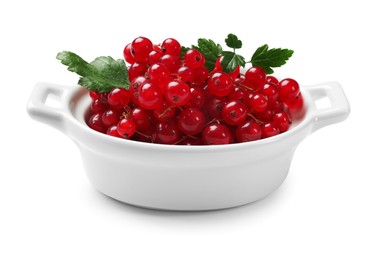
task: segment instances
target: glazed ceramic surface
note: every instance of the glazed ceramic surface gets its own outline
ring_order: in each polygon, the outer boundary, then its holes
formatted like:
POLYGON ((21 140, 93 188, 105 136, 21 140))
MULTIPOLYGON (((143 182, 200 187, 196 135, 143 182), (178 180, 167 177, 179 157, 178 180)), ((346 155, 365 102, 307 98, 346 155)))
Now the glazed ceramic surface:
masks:
POLYGON ((47 83, 38 83, 34 88, 27 106, 27 110, 31 117, 58 129, 74 141, 80 150, 87 176, 97 190, 119 201, 138 206, 156 209, 189 211, 196 210, 212 210, 240 206, 264 198, 278 188, 287 176, 293 155, 298 144, 311 133, 322 127, 345 120, 349 116, 350 107, 341 86, 335 81, 321 84, 301 87, 306 109, 305 117, 295 124, 286 132, 276 136, 252 142, 226 145, 208 146, 184 146, 155 144, 126 140, 105 135, 89 128, 85 122, 85 115, 91 101, 85 89, 78 86, 65 86, 47 83), (330 105, 325 108, 318 108, 315 103, 322 98, 328 99, 330 105), (54 106, 50 105, 49 99, 55 99, 54 106))

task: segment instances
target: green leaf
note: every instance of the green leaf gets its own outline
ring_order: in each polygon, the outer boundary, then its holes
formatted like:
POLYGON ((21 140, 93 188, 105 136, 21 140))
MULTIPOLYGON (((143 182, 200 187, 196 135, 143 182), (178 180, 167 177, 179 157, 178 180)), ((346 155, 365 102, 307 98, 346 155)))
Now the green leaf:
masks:
POLYGON ((183 46, 181 46, 180 56, 181 58, 184 57, 185 53, 189 50, 191 49, 191 48, 183 46))
POLYGON ((222 53, 223 57, 221 61, 221 65, 223 69, 223 71, 227 72, 231 72, 235 70, 238 65, 244 67, 246 62, 245 61, 244 57, 233 52, 227 51, 223 51, 222 53))
POLYGON ((112 57, 106 56, 97 57, 95 60, 89 63, 84 60, 79 56, 72 52, 64 51, 59 53, 56 58, 61 61, 62 64, 68 66, 68 70, 76 73, 81 76, 78 83, 83 86, 90 90, 94 90, 100 92, 106 92, 116 87, 124 88, 128 89, 130 84, 128 77, 128 71, 125 63, 123 59, 114 60, 112 57))
POLYGON ((287 60, 293 55, 294 51, 292 50, 279 48, 275 48, 269 49, 268 45, 264 44, 256 50, 254 54, 252 55, 251 62, 253 66, 258 66, 264 69, 267 74, 271 74, 274 72, 272 68, 275 67, 280 67, 285 64, 286 64, 287 60))
POLYGON ((191 46, 195 49, 199 50, 204 56, 206 61, 205 65, 209 70, 210 71, 214 69, 216 61, 221 54, 222 52, 222 48, 220 44, 216 44, 215 42, 210 39, 207 39, 201 38, 199 39, 198 40, 198 46, 191 46))
POLYGON ((238 37, 236 35, 232 34, 228 34, 227 38, 225 40, 227 46, 234 49, 240 49, 242 46, 242 41, 238 39, 238 37))

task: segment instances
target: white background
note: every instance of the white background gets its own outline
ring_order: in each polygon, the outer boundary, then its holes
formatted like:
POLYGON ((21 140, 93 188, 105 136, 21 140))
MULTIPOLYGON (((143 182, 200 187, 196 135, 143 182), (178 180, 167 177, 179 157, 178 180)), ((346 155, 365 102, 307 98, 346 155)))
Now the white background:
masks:
POLYGON ((376 37, 378 20, 374 1, 249 1, 206 2, 154 1, 15 1, 1 1, 0 8, 1 124, 0 225, 0 259, 211 259, 378 259, 378 236, 377 97, 378 93, 377 78, 378 42, 376 37), (34 84, 39 81, 75 85, 79 77, 69 72, 55 58, 58 51, 70 50, 78 53, 88 60, 104 55, 122 58, 123 47, 139 35, 147 36, 156 43, 168 37, 175 37, 184 45, 195 43, 197 38, 206 37, 222 43, 226 35, 232 32, 239 36, 244 45, 242 53, 249 57, 258 46, 267 43, 273 47, 287 47, 295 50, 295 54, 285 67, 275 70, 281 76, 295 78, 303 85, 335 80, 342 85, 352 108, 350 117, 344 122, 321 129, 302 142, 296 151, 288 178, 276 193, 262 201, 234 209, 199 213, 176 213, 147 210, 125 205, 108 198, 97 192, 86 178, 78 149, 70 139, 54 129, 30 119, 26 112, 26 104, 34 84))

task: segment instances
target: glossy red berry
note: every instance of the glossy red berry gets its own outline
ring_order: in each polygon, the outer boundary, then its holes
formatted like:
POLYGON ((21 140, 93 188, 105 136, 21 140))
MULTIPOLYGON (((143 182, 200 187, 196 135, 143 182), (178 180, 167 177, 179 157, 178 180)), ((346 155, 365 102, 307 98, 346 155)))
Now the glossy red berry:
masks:
POLYGON ((111 126, 107 129, 106 134, 111 136, 121 138, 121 137, 118 132, 117 125, 112 125, 114 126, 111 126))
POLYGON ((175 56, 179 56, 181 51, 181 46, 179 42, 176 39, 172 38, 167 38, 162 42, 161 47, 162 52, 168 54, 175 56))
POLYGON ((128 73, 129 80, 130 82, 133 81, 136 77, 141 76, 145 76, 146 73, 148 68, 147 63, 134 62, 130 67, 129 66, 128 73))
POLYGON ((159 121, 168 120, 166 119, 172 118, 175 114, 175 106, 173 106, 170 104, 165 100, 163 100, 160 106, 154 109, 153 111, 153 115, 156 120, 159 121))
POLYGON ((107 107, 103 102, 102 103, 100 98, 97 99, 93 100, 91 103, 91 104, 90 108, 92 113, 96 113, 103 112, 107 107))
POLYGON ((261 139, 261 128, 256 122, 252 121, 247 121, 237 127, 236 129, 236 133, 235 135, 238 142, 247 142, 261 139))
POLYGON ((153 120, 150 110, 148 110, 136 107, 137 108, 132 109, 131 114, 131 116, 134 121, 136 128, 136 130, 141 131, 145 130, 151 127, 153 120))
POLYGON ((161 88, 165 87, 165 86, 171 79, 172 78, 169 70, 168 67, 163 64, 159 63, 151 65, 148 69, 147 74, 152 83, 153 83, 157 85, 161 88))
POLYGON ((259 94, 252 94, 248 99, 248 104, 254 113, 259 112, 261 112, 267 109, 268 105, 268 101, 267 100, 263 95, 259 94))
POLYGON ((224 97, 228 95, 232 92, 233 88, 233 81, 232 79, 227 73, 223 72, 215 72, 215 73, 211 75, 208 81, 208 90, 210 94, 219 97, 224 97))
POLYGON ((183 66, 178 69, 177 73, 180 80, 188 84, 190 84, 194 81, 195 77, 194 70, 191 68, 187 66, 183 66))
POLYGON ((209 145, 213 145, 230 144, 232 141, 232 135, 229 129, 224 125, 216 123, 214 123, 205 127, 202 132, 202 140, 203 144, 209 145))
POLYGON ((201 132, 205 124, 205 117, 203 113, 203 112, 196 108, 188 108, 183 110, 180 114, 178 118, 178 126, 181 132, 182 132, 187 135, 195 135, 201 132))
POLYGON ((226 103, 222 110, 222 117, 225 122, 230 125, 236 126, 244 122, 247 116, 247 107, 242 103, 238 101, 228 101, 230 102, 226 103))
POLYGON ((178 69, 179 69, 180 65, 180 61, 179 57, 171 55, 172 54, 164 54, 160 59, 160 63, 161 63, 167 66, 167 67, 172 74, 176 74, 178 69))
POLYGON ((205 64, 205 58, 203 54, 199 51, 195 49, 191 49, 187 51, 184 56, 185 64, 189 67, 195 69, 201 67, 205 64))
POLYGON ((245 75, 245 79, 244 84, 256 91, 262 88, 266 82, 266 75, 265 71, 261 68, 257 66, 253 66, 246 71, 245 75))
POLYGON ((160 87, 150 82, 146 82, 139 88, 138 102, 140 106, 141 107, 145 109, 152 110, 160 106, 163 99, 163 97, 161 93, 160 87))
POLYGON ((154 64, 159 63, 161 58, 163 55, 162 51, 154 50, 150 52, 148 56, 148 62, 147 62, 150 66, 154 64))
POLYGON ((189 100, 184 106, 188 108, 190 107, 195 108, 202 108, 204 105, 206 100, 205 91, 198 87, 193 87, 191 88, 190 89, 190 98, 189 100))
POLYGON ((132 103, 139 106, 139 102, 138 100, 139 96, 139 92, 141 87, 144 83, 148 82, 149 80, 142 76, 138 76, 132 80, 130 84, 129 91, 132 103))
POLYGON ((180 141, 182 137, 182 134, 178 127, 176 122, 172 120, 168 120, 170 121, 166 121, 158 122, 156 125, 154 134, 156 143, 167 144, 174 144, 180 141))
POLYGON ((271 137, 279 134, 280 132, 278 128, 272 123, 265 123, 261 128, 261 137, 264 138, 271 137))
POLYGON ((126 45, 123 51, 124 58, 129 64, 133 64, 135 61, 135 60, 131 52, 131 43, 130 43, 126 45))
POLYGON ((186 104, 189 101, 190 97, 190 90, 189 86, 185 83, 179 80, 171 80, 167 85, 165 89, 165 96, 168 101, 171 105, 178 106, 182 106, 186 104))
POLYGON ((96 99, 99 99, 101 95, 101 94, 96 91, 92 90, 89 91, 89 96, 91 97, 92 101, 96 99))
POLYGON ((103 123, 102 120, 102 113, 94 113, 96 114, 92 114, 90 118, 89 118, 87 123, 90 128, 94 130, 99 132, 104 133, 106 132, 106 128, 103 123))
POLYGON ((130 139, 134 134, 136 130, 136 126, 134 120, 131 118, 124 118, 120 120, 117 125, 117 130, 119 135, 126 139, 130 139))
POLYGON ((132 41, 130 51, 133 57, 136 62, 146 63, 148 61, 148 57, 149 53, 153 50, 153 45, 151 41, 148 38, 144 37, 138 37, 132 41))
POLYGON ((272 121, 273 125, 279 129, 280 133, 285 132, 289 129, 290 125, 290 119, 288 115, 284 112, 280 112, 275 114, 272 121))
POLYGON ((111 90, 108 95, 108 102, 111 107, 116 109, 120 109, 128 105, 130 100, 130 95, 129 91, 124 88, 115 88, 111 90))
POLYGON ((281 100, 285 103, 289 103, 294 101, 299 94, 300 90, 299 84, 295 80, 290 78, 286 78, 279 82, 279 96, 281 100))
POLYGON ((108 126, 116 125, 120 119, 120 115, 119 115, 118 111, 117 111, 113 109, 108 109, 102 113, 102 121, 104 125, 105 126, 110 127, 108 126))
POLYGON ((271 75, 267 76, 266 77, 266 82, 269 83, 273 84, 277 86, 279 83, 278 79, 275 77, 271 75))

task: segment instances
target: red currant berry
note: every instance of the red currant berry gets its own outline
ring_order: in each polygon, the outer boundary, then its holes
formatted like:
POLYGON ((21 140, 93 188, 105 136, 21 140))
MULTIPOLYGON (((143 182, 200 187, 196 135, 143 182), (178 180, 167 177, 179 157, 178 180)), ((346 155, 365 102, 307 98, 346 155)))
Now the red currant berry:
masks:
POLYGON ((166 120, 173 117, 175 114, 175 107, 169 104, 167 101, 163 100, 163 101, 160 106, 153 110, 153 115, 154 117, 157 121, 161 121, 166 120))
POLYGON ((288 79, 283 79, 283 80, 279 82, 279 96, 281 100, 285 103, 289 103, 295 100, 298 95, 299 95, 300 89, 299 84, 294 79, 286 78, 288 79))
POLYGON ((194 71, 194 83, 195 83, 200 86, 208 79, 209 73, 208 69, 204 66, 203 66, 196 68, 194 71))
POLYGON ((252 110, 254 113, 259 112, 261 112, 267 109, 268 105, 268 101, 267 100, 263 95, 259 94, 253 94, 248 97, 249 106, 252 110))
POLYGON ((299 93, 297 97, 292 101, 291 102, 286 104, 288 112, 293 119, 302 119, 305 113, 304 101, 301 93, 299 93))
POLYGON ((152 83, 156 84, 157 85, 161 88, 167 84, 170 81, 171 77, 169 69, 163 64, 157 63, 159 64, 154 64, 149 67, 148 70, 147 74, 152 83))
POLYGON ((265 123, 271 122, 272 121, 274 116, 274 112, 270 109, 264 109, 266 110, 256 113, 254 113, 255 117, 259 120, 265 123))
POLYGON ((208 90, 210 94, 219 97, 223 97, 228 95, 232 92, 233 88, 233 81, 229 75, 227 73, 223 72, 216 72, 212 75, 211 75, 208 81, 208 90))
POLYGON ((165 96, 166 98, 170 103, 171 104, 175 106, 182 106, 186 104, 189 101, 190 97, 190 90, 189 86, 185 83, 179 80, 171 80, 167 85, 165 89, 165 96))
POLYGON ((247 101, 248 95, 251 93, 245 89, 241 87, 236 87, 234 92, 233 92, 228 96, 228 100, 233 101, 238 101, 242 103, 246 103, 247 101))
POLYGON ((131 43, 130 43, 126 45, 123 51, 124 58, 129 64, 133 64, 135 61, 135 60, 132 54, 131 53, 131 43))
POLYGON ((89 95, 92 100, 92 101, 100 98, 101 94, 96 91, 92 90, 90 90, 89 93, 89 95))
POLYGON ((117 124, 120 118, 120 116, 118 112, 116 110, 112 109, 107 109, 109 110, 104 111, 102 115, 102 121, 104 125, 108 127, 117 124))
POLYGON ((277 135, 281 132, 279 130, 274 124, 270 123, 265 123, 261 128, 261 137, 264 138, 265 138, 277 135))
POLYGON ((180 80, 188 84, 191 84, 194 80, 194 70, 191 68, 187 66, 183 66, 178 69, 177 73, 180 80))
POLYGON ((129 139, 132 137, 136 130, 136 126, 134 120, 130 118, 123 118, 118 122, 117 127, 118 134, 124 138, 129 139))
POLYGON ((273 118, 273 120, 272 122, 274 126, 278 128, 281 133, 284 132, 286 132, 289 128, 290 124, 290 120, 288 115, 284 112, 279 112, 281 113, 276 113, 273 118))
POLYGON ((266 82, 269 83, 276 85, 280 84, 279 83, 278 79, 276 77, 269 75, 270 76, 266 76, 266 82))
POLYGON ((159 63, 161 58, 163 55, 164 54, 160 51, 159 51, 154 50, 150 52, 148 58, 148 63, 150 66, 154 64, 159 63))
POLYGON ((139 91, 142 85, 148 81, 145 77, 141 76, 138 76, 131 81, 129 89, 129 93, 133 104, 135 105, 139 105, 138 96, 139 98, 139 91))
POLYGON ((203 54, 197 50, 195 49, 191 49, 186 52, 184 56, 185 64, 189 67, 195 69, 204 65, 205 63, 205 58, 203 54))
POLYGON ((256 91, 263 87, 266 81, 266 75, 265 71, 261 68, 256 66, 253 66, 246 71, 245 75, 245 79, 244 84, 256 91))
POLYGON ((236 126, 244 122, 247 116, 247 108, 243 103, 236 101, 231 101, 227 103, 226 104, 222 110, 222 117, 223 119, 227 124, 236 126))
POLYGON ((181 132, 182 132, 187 135, 195 135, 201 132, 205 124, 205 117, 203 113, 199 109, 195 108, 187 108, 180 113, 178 120, 178 126, 181 132))
POLYGON ((145 76, 146 73, 148 68, 147 63, 134 62, 130 67, 129 66, 128 73, 129 80, 130 82, 134 79, 139 76, 145 76))
POLYGON ((178 142, 179 142, 182 137, 182 134, 178 127, 176 122, 170 120, 168 121, 158 122, 156 125, 154 136, 155 136, 155 141, 156 143, 167 144, 174 144, 178 142))
POLYGON ((116 125, 112 125, 114 126, 111 126, 107 129, 106 134, 111 136, 121 138, 121 137, 118 132, 117 126, 116 125))
POLYGON ((131 116, 134 121, 135 124, 138 131, 142 131, 147 129, 151 127, 153 121, 151 113, 149 110, 146 110, 141 108, 135 107, 131 112, 131 116))
POLYGON ((227 99, 226 97, 222 97, 222 98, 214 96, 210 96, 205 104, 206 108, 205 110, 208 111, 211 117, 217 119, 221 119, 222 117, 222 110, 225 105, 227 101, 227 99))
POLYGON ((131 46, 131 53, 135 61, 138 62, 146 63, 148 61, 148 57, 149 53, 153 50, 153 45, 151 41, 148 38, 144 37, 138 37, 132 41, 131 46))
POLYGON ((97 113, 102 112, 108 107, 102 102, 101 101, 99 97, 98 99, 96 99, 91 102, 91 106, 90 108, 92 112, 93 113, 97 113))
POLYGON ((160 106, 163 98, 161 92, 160 87, 150 82, 146 82, 140 87, 139 91, 138 102, 140 106, 141 107, 145 109, 152 110, 160 106))
POLYGON ((176 39, 170 38, 164 40, 161 46, 162 52, 168 54, 175 56, 179 56, 181 51, 181 46, 179 42, 176 39))
POLYGON ((102 118, 102 113, 96 113, 92 115, 91 116, 87 123, 90 128, 96 131, 103 133, 105 133, 106 129, 107 128, 103 125, 102 118))
POLYGON ((238 142, 247 142, 261 139, 261 128, 256 122, 252 121, 247 121, 237 127, 236 129, 236 133, 235 135, 238 142))
POLYGON ((264 85, 262 89, 260 89, 260 93, 267 97, 268 102, 272 102, 276 100, 277 100, 278 96, 278 89, 275 85, 268 83, 264 85))
POLYGON ((202 108, 204 106, 206 98, 205 96, 205 92, 201 89, 197 87, 193 87, 191 88, 190 89, 190 97, 189 101, 185 104, 185 107, 190 108, 188 107, 199 108, 199 109, 202 108))
POLYGON ((202 140, 203 144, 209 145, 213 145, 230 144, 232 141, 232 135, 230 130, 225 126, 221 124, 215 123, 207 126, 203 129, 202 134, 202 140))
POLYGON ((169 54, 164 54, 160 59, 160 63, 166 65, 170 72, 176 74, 178 69, 179 69, 180 65, 180 61, 179 57, 174 56, 169 54))
POLYGON ((108 102, 111 107, 116 109, 120 109, 128 105, 128 104, 130 100, 130 95, 129 91, 123 88, 115 88, 111 90, 108 95, 108 102))

